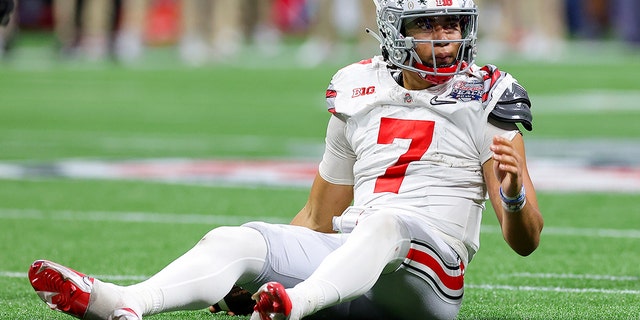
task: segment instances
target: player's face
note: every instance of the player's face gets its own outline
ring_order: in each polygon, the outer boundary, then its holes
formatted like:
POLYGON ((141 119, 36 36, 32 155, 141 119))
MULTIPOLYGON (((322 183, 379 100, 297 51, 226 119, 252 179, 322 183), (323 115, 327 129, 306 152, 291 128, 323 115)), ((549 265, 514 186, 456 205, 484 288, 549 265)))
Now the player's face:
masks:
POLYGON ((439 41, 434 43, 428 42, 418 43, 415 49, 417 53, 425 66, 437 67, 450 66, 456 62, 458 53, 461 43, 459 42, 447 42, 447 40, 462 40, 461 19, 459 16, 448 16, 421 17, 405 23, 405 30, 406 36, 414 37, 417 40, 430 40, 439 41))

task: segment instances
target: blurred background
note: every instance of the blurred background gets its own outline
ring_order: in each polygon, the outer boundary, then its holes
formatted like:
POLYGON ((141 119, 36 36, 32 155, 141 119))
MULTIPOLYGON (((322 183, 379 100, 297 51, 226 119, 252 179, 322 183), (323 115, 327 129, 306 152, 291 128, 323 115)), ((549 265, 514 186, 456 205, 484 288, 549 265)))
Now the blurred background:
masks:
MULTIPOLYGON (((242 63, 260 58, 264 65, 267 58, 286 57, 283 63, 303 67, 313 67, 327 63, 343 64, 378 53, 377 42, 363 31, 366 27, 377 31, 372 0, 18 0, 9 28, 0 29, 0 56, 7 64, 22 57, 53 58, 64 61, 81 61, 88 62, 111 61, 131 65, 148 63, 158 56, 165 56, 161 63, 182 63, 189 66, 242 63)), ((640 50, 640 2, 633 0, 542 0, 538 1, 476 0, 480 10, 480 59, 517 58, 553 61, 573 59, 576 53, 590 55, 583 48, 606 47, 614 51, 635 54, 640 50)))

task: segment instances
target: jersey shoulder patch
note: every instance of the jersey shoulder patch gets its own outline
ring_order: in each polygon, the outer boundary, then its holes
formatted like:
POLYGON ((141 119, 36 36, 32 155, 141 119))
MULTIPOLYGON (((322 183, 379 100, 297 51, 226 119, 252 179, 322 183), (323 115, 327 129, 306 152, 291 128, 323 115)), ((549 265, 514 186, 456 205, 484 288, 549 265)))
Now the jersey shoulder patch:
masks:
POLYGON ((494 106, 489 116, 497 120, 512 123, 521 123, 526 130, 532 131, 532 123, 531 102, 525 89, 509 74, 499 70, 495 65, 487 65, 481 68, 481 72, 484 82, 484 93, 481 100, 488 106, 494 106))

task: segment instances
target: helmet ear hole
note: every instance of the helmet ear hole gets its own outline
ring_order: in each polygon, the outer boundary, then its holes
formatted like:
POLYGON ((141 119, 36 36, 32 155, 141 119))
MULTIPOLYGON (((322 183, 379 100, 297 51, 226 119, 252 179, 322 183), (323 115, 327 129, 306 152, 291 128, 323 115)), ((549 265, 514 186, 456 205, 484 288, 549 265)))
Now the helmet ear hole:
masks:
POLYGON ((393 52, 393 56, 390 58, 394 61, 398 63, 404 63, 407 58, 407 52, 399 49, 394 49, 393 52))

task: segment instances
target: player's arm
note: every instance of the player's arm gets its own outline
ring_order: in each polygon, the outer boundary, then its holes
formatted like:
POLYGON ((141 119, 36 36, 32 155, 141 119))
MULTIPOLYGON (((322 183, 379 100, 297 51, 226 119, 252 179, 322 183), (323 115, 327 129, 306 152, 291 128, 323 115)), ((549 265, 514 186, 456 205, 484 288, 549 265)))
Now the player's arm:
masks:
POLYGON ((531 254, 538 246, 543 225, 543 218, 539 208, 535 189, 528 172, 523 138, 521 134, 516 134, 512 140, 502 136, 495 136, 490 148, 494 155, 483 166, 484 176, 491 202, 501 227, 504 239, 513 250, 524 257, 531 254))
POLYGON ((344 185, 334 184, 327 181, 318 173, 313 182, 309 197, 305 205, 292 220, 290 224, 302 226, 321 232, 333 232, 332 223, 332 218, 339 215, 350 205, 353 198, 353 187, 350 185, 344 185))
POLYGON ((495 66, 487 65, 481 69, 484 74, 485 88, 484 100, 493 105, 489 116, 487 130, 485 134, 485 146, 493 153, 483 159, 489 159, 483 165, 484 176, 491 202, 500 224, 504 238, 511 248, 519 254, 525 256, 530 254, 539 246, 540 236, 543 225, 543 219, 539 208, 535 190, 527 168, 524 141, 516 125, 520 124, 527 130, 532 130, 532 124, 531 103, 527 91, 510 76, 502 72, 495 66))
POLYGON ((305 205, 293 219, 291 224, 302 226, 321 232, 333 232, 332 223, 332 218, 341 214, 351 203, 353 199, 353 167, 356 157, 345 136, 345 122, 337 116, 333 115, 329 121, 327 128, 326 143, 324 155, 319 167, 319 171, 313 182, 308 199, 305 205))

